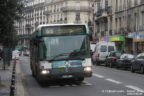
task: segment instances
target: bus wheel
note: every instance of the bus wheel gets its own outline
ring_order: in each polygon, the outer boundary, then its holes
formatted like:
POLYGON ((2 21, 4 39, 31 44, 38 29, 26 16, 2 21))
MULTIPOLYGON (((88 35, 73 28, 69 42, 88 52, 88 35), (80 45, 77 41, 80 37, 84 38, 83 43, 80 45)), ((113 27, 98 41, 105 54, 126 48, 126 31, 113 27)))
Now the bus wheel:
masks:
POLYGON ((32 68, 32 77, 36 77, 33 70, 32 68))
POLYGON ((143 73, 144 75, 144 67, 142 65, 140 69, 142 75, 143 73))
POLYGON ((133 74, 135 71, 133 68, 133 66, 131 65, 131 69, 130 69, 133 74))
POLYGON ((40 75, 39 77, 39 73, 36 69, 36 80, 39 82, 41 82, 40 75))
POLYGON ((81 77, 76 80, 81 83, 83 80, 84 82, 84 77, 81 77))

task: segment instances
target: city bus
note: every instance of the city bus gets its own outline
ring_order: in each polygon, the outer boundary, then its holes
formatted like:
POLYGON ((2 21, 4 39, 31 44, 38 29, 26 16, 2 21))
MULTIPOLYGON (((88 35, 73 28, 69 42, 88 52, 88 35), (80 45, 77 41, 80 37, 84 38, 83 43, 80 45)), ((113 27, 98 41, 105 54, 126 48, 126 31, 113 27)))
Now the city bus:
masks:
POLYGON ((91 77, 92 75, 92 65, 90 51, 89 31, 87 25, 83 24, 47 24, 43 25, 39 25, 36 29, 32 34, 30 38, 30 64, 32 72, 32 76, 36 78, 37 81, 41 82, 46 81, 66 79, 70 79, 82 82, 83 81, 85 77, 91 77))

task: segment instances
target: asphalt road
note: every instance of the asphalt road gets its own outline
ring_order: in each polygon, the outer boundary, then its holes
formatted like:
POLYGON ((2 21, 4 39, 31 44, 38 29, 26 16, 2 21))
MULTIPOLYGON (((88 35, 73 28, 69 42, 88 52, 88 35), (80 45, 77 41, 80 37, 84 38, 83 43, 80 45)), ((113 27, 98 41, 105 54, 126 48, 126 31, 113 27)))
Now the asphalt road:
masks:
POLYGON ((113 68, 109 68, 102 66, 93 66, 93 77, 84 79, 84 82, 79 84, 74 82, 66 82, 61 84, 57 83, 53 84, 52 85, 43 87, 38 84, 36 80, 32 77, 30 67, 29 61, 29 57, 21 57, 19 61, 20 68, 21 72, 22 83, 29 96, 144 96, 144 75, 137 73, 132 73, 128 71, 122 70, 118 70, 113 68))

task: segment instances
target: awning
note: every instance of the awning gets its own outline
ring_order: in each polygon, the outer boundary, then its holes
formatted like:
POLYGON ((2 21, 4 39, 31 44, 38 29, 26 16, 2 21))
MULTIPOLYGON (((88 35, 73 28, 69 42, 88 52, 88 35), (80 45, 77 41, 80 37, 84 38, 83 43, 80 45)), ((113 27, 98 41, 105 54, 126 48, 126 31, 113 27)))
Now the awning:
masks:
POLYGON ((24 47, 20 45, 15 48, 18 50, 22 50, 23 48, 24 47))

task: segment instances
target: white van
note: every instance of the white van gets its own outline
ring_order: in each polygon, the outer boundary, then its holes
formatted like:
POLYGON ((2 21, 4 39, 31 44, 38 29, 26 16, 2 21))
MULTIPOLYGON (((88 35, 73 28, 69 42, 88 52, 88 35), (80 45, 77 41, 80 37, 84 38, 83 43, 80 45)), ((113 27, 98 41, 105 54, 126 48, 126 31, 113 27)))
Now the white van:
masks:
POLYGON ((109 53, 113 51, 115 52, 116 51, 116 47, 114 42, 101 41, 97 43, 95 49, 94 53, 92 57, 94 63, 96 63, 98 65, 101 63, 105 62, 106 56, 108 56, 109 53))
POLYGON ((94 52, 95 51, 96 43, 91 43, 90 46, 92 52, 94 52))

